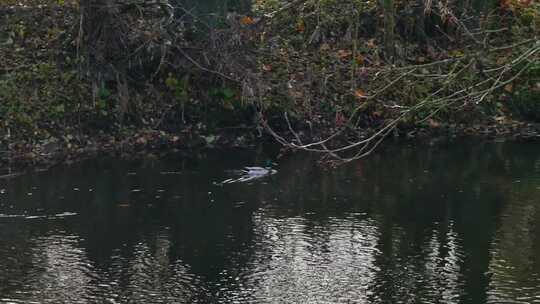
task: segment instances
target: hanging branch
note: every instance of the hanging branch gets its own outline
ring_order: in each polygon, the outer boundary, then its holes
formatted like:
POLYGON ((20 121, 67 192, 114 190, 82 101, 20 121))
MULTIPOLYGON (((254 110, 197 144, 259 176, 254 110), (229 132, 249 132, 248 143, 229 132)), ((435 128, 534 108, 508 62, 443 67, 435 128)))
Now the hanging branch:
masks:
POLYGON ((396 67, 373 68, 369 69, 373 76, 379 73, 390 74, 399 73, 400 75, 381 87, 371 95, 365 96, 366 101, 379 101, 386 95, 391 94, 391 89, 405 79, 415 76, 417 82, 422 78, 436 79, 440 87, 413 106, 409 107, 398 107, 402 109, 400 114, 376 130, 366 138, 343 144, 343 140, 339 140, 347 130, 354 130, 352 123, 355 116, 366 105, 361 105, 355 108, 345 125, 325 138, 314 142, 305 143, 298 132, 294 130, 287 114, 283 113, 288 128, 289 136, 280 135, 265 121, 261 122, 268 133, 284 146, 293 150, 298 150, 323 154, 332 162, 342 163, 352 161, 366 156, 373 152, 404 118, 413 115, 417 115, 422 110, 430 110, 417 122, 422 123, 432 118, 443 109, 448 109, 462 102, 478 105, 507 85, 517 80, 533 63, 539 61, 537 56, 540 51, 540 42, 531 39, 527 39, 507 46, 500 46, 489 50, 490 53, 499 52, 515 47, 535 43, 502 66, 482 71, 489 77, 466 86, 461 85, 461 75, 467 72, 476 62, 477 56, 464 56, 460 58, 453 58, 425 64, 396 67), (416 70, 431 68, 435 70, 444 68, 448 69, 446 73, 414 74, 416 70), (459 70, 455 69, 457 63, 463 65, 459 70), (286 137, 291 137, 295 140, 287 140, 286 137), (351 152, 353 156, 345 156, 351 152), (454 63, 453 67, 447 64, 454 63))

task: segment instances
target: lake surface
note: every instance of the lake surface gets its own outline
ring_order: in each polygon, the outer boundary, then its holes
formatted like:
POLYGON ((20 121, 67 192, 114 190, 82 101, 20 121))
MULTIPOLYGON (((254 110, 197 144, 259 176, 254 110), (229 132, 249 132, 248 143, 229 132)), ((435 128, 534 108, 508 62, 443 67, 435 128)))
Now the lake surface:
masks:
POLYGON ((309 156, 299 155, 277 159, 275 154, 261 149, 206 152, 189 156, 171 155, 162 159, 124 160, 106 158, 0 180, 0 303, 475 303, 540 303, 540 144, 489 144, 458 142, 435 147, 395 145, 384 147, 375 155, 332 171, 321 170, 309 156), (263 164, 268 159, 278 162, 276 175, 245 183, 220 184, 244 166, 263 164))

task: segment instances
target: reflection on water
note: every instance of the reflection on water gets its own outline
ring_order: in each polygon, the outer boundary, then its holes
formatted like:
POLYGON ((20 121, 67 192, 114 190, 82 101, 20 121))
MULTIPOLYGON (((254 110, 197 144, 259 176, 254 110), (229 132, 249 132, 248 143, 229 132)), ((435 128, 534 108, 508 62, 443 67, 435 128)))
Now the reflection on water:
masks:
POLYGON ((490 288, 488 297, 492 303, 510 302, 517 303, 540 303, 540 260, 536 257, 540 256, 540 208, 539 204, 540 184, 537 180, 532 183, 524 180, 524 184, 515 186, 513 190, 513 197, 517 198, 513 205, 506 206, 502 216, 500 228, 497 235, 492 242, 492 259, 488 271, 491 277, 490 288))
POLYGON ((367 302, 370 286, 376 277, 376 272, 380 270, 375 264, 375 256, 379 253, 377 247, 377 227, 367 219, 353 215, 349 218, 339 219, 331 218, 323 225, 314 224, 302 217, 294 217, 286 219, 274 219, 265 217, 263 213, 255 215, 256 241, 260 247, 249 262, 242 277, 244 282, 240 292, 232 291, 231 297, 239 293, 238 302, 247 297, 252 302, 326 303, 331 302, 346 302, 353 299, 359 302, 367 302))
POLYGON ((209 152, 188 157, 173 155, 161 160, 122 161, 106 159, 0 180, 0 303, 476 303, 540 303, 540 174, 540 145, 474 144, 462 142, 438 148, 392 146, 371 157, 331 171, 320 170, 305 154, 280 161, 277 174, 247 183, 221 184, 231 170, 253 165, 261 166, 274 154, 258 151, 229 151, 209 152))

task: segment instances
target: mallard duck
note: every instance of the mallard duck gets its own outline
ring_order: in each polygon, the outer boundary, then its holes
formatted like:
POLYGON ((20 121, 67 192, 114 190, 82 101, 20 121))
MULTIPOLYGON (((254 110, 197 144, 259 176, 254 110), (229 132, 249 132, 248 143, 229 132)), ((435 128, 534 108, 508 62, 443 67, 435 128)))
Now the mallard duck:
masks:
POLYGON ((263 175, 274 174, 278 172, 276 170, 271 168, 272 167, 243 167, 245 168, 241 171, 244 173, 248 175, 263 175))
POLYGON ((272 162, 267 161, 265 167, 249 166, 244 167, 244 169, 235 171, 243 175, 239 176, 241 177, 228 179, 222 182, 222 184, 241 182, 246 182, 251 181, 278 173, 276 169, 271 168, 272 162))

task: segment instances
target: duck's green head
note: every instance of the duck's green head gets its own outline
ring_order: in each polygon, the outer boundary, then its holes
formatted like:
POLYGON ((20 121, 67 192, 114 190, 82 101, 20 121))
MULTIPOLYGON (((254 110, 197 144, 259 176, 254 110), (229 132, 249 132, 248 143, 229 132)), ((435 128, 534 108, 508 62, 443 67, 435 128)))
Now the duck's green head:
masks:
POLYGON ((273 166, 274 165, 276 164, 274 163, 269 159, 268 158, 265 162, 265 165, 264 166, 268 168, 273 166))

